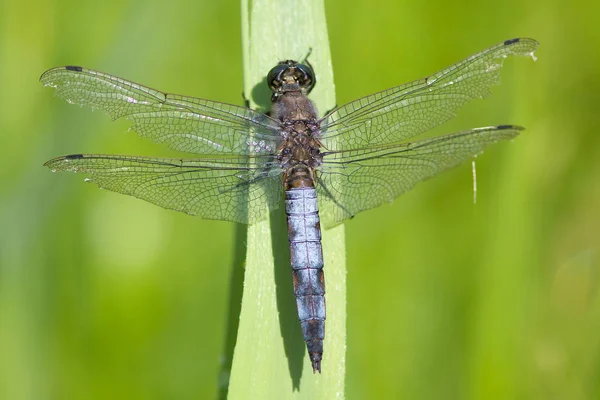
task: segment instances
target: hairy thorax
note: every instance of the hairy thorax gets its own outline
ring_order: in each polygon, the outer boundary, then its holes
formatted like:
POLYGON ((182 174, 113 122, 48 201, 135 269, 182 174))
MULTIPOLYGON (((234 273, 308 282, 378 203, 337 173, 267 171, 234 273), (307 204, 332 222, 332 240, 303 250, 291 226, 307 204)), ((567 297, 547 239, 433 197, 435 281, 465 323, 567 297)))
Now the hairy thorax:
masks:
POLYGON ((271 116, 281 121, 284 127, 283 135, 284 139, 279 149, 278 158, 281 166, 286 172, 284 178, 287 188, 314 187, 314 176, 313 169, 321 165, 322 159, 319 148, 322 146, 319 140, 319 126, 317 122, 317 112, 313 103, 299 91, 289 91, 279 97, 272 107, 271 116))

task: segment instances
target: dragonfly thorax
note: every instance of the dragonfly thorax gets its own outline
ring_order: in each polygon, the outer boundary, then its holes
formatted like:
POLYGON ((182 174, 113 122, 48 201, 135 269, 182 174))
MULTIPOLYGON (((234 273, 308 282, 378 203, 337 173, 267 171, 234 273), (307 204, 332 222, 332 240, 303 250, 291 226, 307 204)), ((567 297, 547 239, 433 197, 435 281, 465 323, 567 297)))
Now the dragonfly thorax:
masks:
POLYGON ((295 166, 302 165, 308 168, 314 169, 320 166, 322 162, 322 156, 319 149, 320 143, 315 139, 308 136, 303 133, 297 133, 287 138, 282 145, 278 157, 281 167, 286 170, 295 166))

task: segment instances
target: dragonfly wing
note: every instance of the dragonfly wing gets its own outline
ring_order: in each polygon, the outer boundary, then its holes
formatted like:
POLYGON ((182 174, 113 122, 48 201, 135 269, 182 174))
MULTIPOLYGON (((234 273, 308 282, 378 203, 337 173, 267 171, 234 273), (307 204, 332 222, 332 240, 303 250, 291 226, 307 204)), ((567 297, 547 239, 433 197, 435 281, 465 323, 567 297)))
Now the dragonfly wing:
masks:
POLYGON ((125 117, 133 122, 132 128, 142 137, 146 137, 157 143, 163 143, 175 150, 199 154, 215 155, 224 153, 241 155, 268 154, 275 152, 281 139, 277 131, 279 123, 265 115, 248 108, 213 101, 166 93, 111 75, 80 67, 68 66, 54 68, 45 72, 39 80, 45 85, 55 88, 57 96, 71 103, 87 106, 104 111, 114 119, 125 117))
POLYGON ((269 212, 278 206, 281 194, 281 170, 276 167, 271 168, 268 163, 254 163, 247 157, 208 158, 192 159, 152 158, 146 157, 111 155, 91 155, 79 154, 56 158, 44 164, 54 171, 67 171, 81 173, 87 176, 86 180, 95 183, 102 188, 140 198, 165 208, 183 212, 203 218, 249 223, 264 219, 269 212))
POLYGON ((352 150, 324 153, 324 160, 318 176, 318 185, 319 205, 322 223, 326 227, 333 226, 363 210, 367 210, 392 201, 401 194, 409 190, 419 182, 432 177, 443 171, 459 164, 480 153, 490 144, 516 137, 523 128, 518 126, 504 125, 479 128, 439 137, 426 139, 414 142, 352 150))
POLYGON ((336 109, 323 118, 321 123, 322 133, 321 141, 327 150, 346 150, 363 148, 367 146, 397 143, 425 132, 454 117, 459 108, 471 100, 489 95, 491 86, 498 82, 499 72, 505 58, 514 55, 524 56, 532 55, 539 43, 532 39, 511 39, 482 51, 426 78, 395 87, 351 102, 336 109))

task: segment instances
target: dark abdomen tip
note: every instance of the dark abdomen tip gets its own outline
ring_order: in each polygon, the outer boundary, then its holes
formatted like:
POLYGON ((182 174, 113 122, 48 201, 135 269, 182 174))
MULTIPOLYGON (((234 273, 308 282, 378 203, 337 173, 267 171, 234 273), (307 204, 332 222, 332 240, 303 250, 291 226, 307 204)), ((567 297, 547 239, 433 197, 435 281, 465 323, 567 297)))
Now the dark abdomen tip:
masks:
POLYGON ((321 369, 322 353, 309 353, 309 357, 311 361, 313 372, 314 373, 318 372, 321 373, 321 369))

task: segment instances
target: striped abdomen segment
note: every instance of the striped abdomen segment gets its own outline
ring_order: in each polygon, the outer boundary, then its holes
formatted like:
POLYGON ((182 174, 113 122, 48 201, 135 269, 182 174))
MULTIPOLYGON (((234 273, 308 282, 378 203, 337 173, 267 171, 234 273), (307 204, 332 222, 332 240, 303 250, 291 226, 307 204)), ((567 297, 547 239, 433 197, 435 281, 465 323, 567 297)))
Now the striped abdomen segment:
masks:
POLYGON ((299 318, 313 369, 320 372, 323 349, 323 344, 325 325, 325 290, 323 270, 323 257, 321 243, 320 223, 315 189, 308 187, 300 187, 298 188, 291 188, 285 192, 286 200, 286 211, 288 226, 288 234, 290 245, 290 254, 293 280, 299 318))

